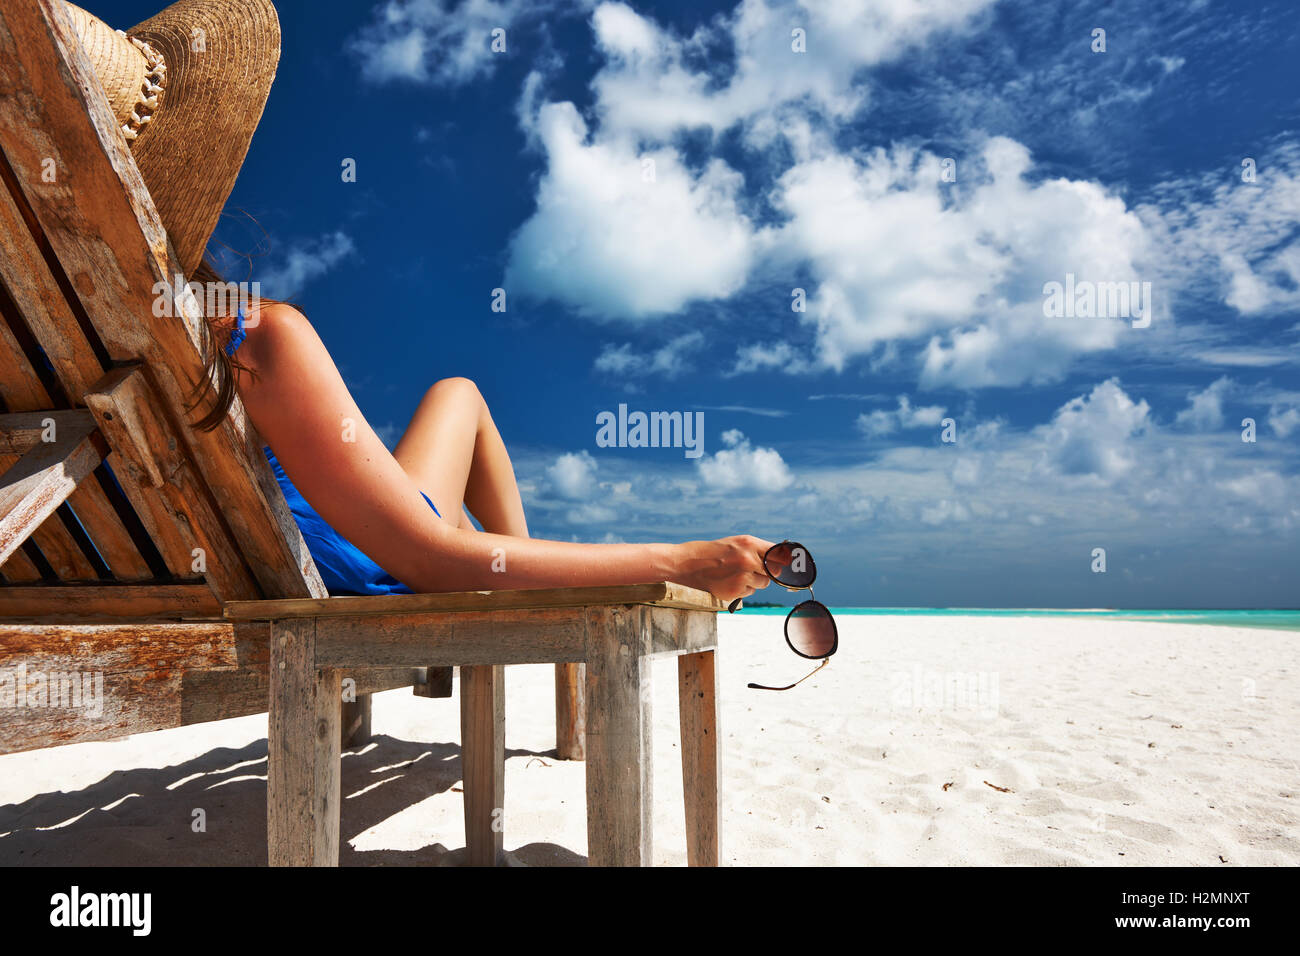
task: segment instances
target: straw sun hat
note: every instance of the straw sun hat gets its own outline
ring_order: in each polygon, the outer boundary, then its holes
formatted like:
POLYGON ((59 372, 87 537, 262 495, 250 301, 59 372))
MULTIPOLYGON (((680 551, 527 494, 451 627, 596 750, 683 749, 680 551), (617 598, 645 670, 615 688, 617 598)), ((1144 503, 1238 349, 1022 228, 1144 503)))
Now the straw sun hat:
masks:
POLYGON ((115 30, 78 6, 65 2, 67 18, 89 57, 185 273, 189 275, 199 263, 248 150, 275 75, 280 51, 279 20, 270 0, 179 0, 153 17, 125 31, 115 30))

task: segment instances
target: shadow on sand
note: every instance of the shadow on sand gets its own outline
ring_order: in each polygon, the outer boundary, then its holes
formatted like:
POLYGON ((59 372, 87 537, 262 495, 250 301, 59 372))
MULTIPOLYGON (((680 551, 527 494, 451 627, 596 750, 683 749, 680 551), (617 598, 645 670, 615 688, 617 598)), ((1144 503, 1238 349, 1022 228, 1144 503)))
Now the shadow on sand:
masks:
MULTIPOLYGON (((266 739, 260 739, 240 749, 217 748, 182 764, 160 769, 140 769, 117 772, 79 791, 44 793, 22 803, 0 806, 0 865, 9 866, 257 866, 266 864, 266 739), (194 833, 192 827, 195 807, 206 813, 206 832, 194 833)), ((340 866, 458 866, 464 855, 464 832, 458 822, 450 832, 428 834, 429 843, 415 850, 357 851, 348 842, 359 834, 430 797, 461 786, 460 746, 449 744, 424 744, 377 734, 367 745, 343 752, 340 866)), ((507 863, 528 866, 583 866, 587 858, 557 844, 533 843, 509 851, 507 863)), ((555 753, 507 749, 507 756, 555 757, 555 753)))

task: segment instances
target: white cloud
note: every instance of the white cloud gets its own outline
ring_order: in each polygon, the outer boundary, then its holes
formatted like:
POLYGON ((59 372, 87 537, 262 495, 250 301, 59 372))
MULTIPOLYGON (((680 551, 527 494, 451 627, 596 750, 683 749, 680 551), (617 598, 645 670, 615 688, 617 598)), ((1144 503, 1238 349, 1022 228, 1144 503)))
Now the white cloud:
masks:
POLYGON ((947 499, 943 499, 933 505, 925 507, 921 510, 920 519, 924 524, 935 526, 966 521, 970 519, 970 510, 960 502, 947 499))
POLYGON ((1300 407, 1272 406, 1269 411, 1268 423, 1275 434, 1279 437, 1285 439, 1300 426, 1300 407))
POLYGON ((289 248, 279 262, 275 262, 260 271, 257 277, 266 295, 282 299, 293 298, 301 292, 308 282, 321 276, 354 252, 354 245, 350 237, 341 231, 336 231, 289 248))
POLYGON ((1257 368, 1269 367, 1296 361, 1292 356, 1275 350, 1240 348, 1230 348, 1226 349, 1210 349, 1191 353, 1194 358, 1207 364, 1234 367, 1257 368))
MULTIPOLYGON (((521 123, 547 159, 534 214, 512 239, 506 284, 589 316, 647 322, 697 303, 729 299, 758 274, 812 274, 805 340, 741 346, 729 375, 773 369, 799 374, 867 359, 874 367, 914 362, 920 386, 969 388, 1060 382, 1080 358, 1128 343, 1147 349, 1125 318, 1049 319, 1042 314, 1043 284, 1073 274, 1079 282, 1153 281, 1159 323, 1206 262, 1223 275, 1224 301, 1246 313, 1299 305, 1300 245, 1286 237, 1300 201, 1300 151, 1288 147, 1268 156, 1253 195, 1229 185, 1205 200, 1206 183, 1167 183, 1157 201, 1135 209, 1098 182, 1041 176, 1023 144, 993 136, 974 154, 958 154, 957 182, 942 181, 942 156, 897 143, 870 151, 844 150, 843 126, 871 101, 871 68, 908 54, 939 34, 978 25, 986 0, 797 3, 792 0, 746 0, 683 36, 623 3, 599 3, 591 16, 592 36, 603 63, 592 82, 593 102, 583 118, 571 102, 544 102, 542 74, 532 75, 520 100, 521 123), (704 156, 687 163, 678 149, 680 133, 703 127, 716 135, 740 127, 748 185, 706 140, 704 156), (808 53, 791 51, 792 28, 806 30, 808 53), (774 210, 782 222, 760 227, 754 222, 762 209, 774 210), (641 179, 645 159, 656 162, 656 182, 641 179)), ((1182 68, 1177 56, 1153 56, 1148 65, 1169 74, 1182 68)), ((631 356, 610 353, 611 367, 631 356)))
POLYGON ((1221 428, 1224 424, 1223 399, 1234 387, 1232 381, 1225 376, 1218 379, 1201 391, 1189 393, 1189 405, 1176 415, 1176 424, 1197 431, 1213 431, 1221 428))
POLYGON ((952 483, 958 487, 971 487, 979 484, 983 474, 982 458, 977 455, 965 455, 957 460, 952 469, 950 476, 952 483))
POLYGON ((1260 469, 1235 478, 1219 482, 1219 487, 1245 500, 1262 504, 1282 502, 1287 498, 1289 487, 1287 479, 1275 471, 1260 469))
POLYGON ((549 13, 552 4, 535 0, 463 0, 458 5, 448 0, 387 0, 375 7, 373 19, 347 45, 359 59, 362 77, 377 83, 398 80, 448 86, 462 85, 490 74, 498 58, 510 55, 510 29, 521 20, 549 13), (496 53, 491 51, 492 30, 506 29, 506 52, 496 53))
POLYGON ((605 505, 596 503, 586 503, 570 509, 565 513, 566 520, 573 524, 606 524, 614 521, 617 516, 617 511, 605 505))
POLYGON ((743 178, 719 159, 710 160, 698 174, 686 167, 673 147, 641 151, 629 140, 597 136, 589 141, 587 125, 571 103, 545 103, 528 122, 549 162, 538 188, 537 210, 512 238, 505 282, 510 291, 558 301, 589 317, 636 320, 676 312, 692 301, 728 298, 744 285, 755 254, 754 228, 737 203, 743 178), (647 181, 647 161, 654 163, 652 181, 647 181))
POLYGON ((697 407, 704 410, 742 413, 771 418, 781 418, 788 417, 791 413, 787 410, 761 407, 738 405, 712 406, 705 405, 697 407))
MULTIPOLYGON (((1292 143, 1260 157, 1257 184, 1225 182, 1221 171, 1162 186, 1154 201, 1135 210, 1097 182, 1040 176, 1020 142, 995 136, 975 155, 960 154, 957 183, 941 182, 939 156, 896 143, 870 152, 845 148, 847 126, 873 101, 873 68, 903 59, 943 35, 986 25, 993 0, 743 0, 684 35, 621 2, 488 0, 385 0, 353 43, 367 78, 457 85, 482 78, 504 57, 488 50, 491 29, 537 23, 587 9, 599 65, 583 115, 572 102, 546 102, 544 66, 530 76, 520 100, 520 124, 545 157, 535 212, 512 237, 504 284, 513 291, 560 303, 587 317, 646 323, 700 303, 726 300, 746 288, 753 276, 809 272, 815 281, 803 330, 811 341, 742 346, 730 372, 839 370, 863 358, 877 367, 912 362, 921 386, 971 388, 1061 381, 1080 357, 1115 348, 1131 334, 1124 319, 1044 319, 1041 286, 1072 271, 1079 280, 1111 282, 1156 279, 1161 321, 1177 295, 1209 281, 1226 304, 1247 315, 1300 309, 1300 243, 1290 231, 1300 215, 1300 147, 1292 143), (720 154, 723 132, 738 132, 748 183, 720 154), (680 136, 695 129, 713 136, 692 140, 689 161, 680 136), (807 53, 792 49, 794 28, 804 31, 807 53), (755 224, 770 209, 785 221, 773 226, 755 224), (655 161, 654 182, 644 181, 645 159, 655 161)), ((1060 113, 1101 115, 1110 101, 1150 95, 1157 74, 1182 71, 1182 56, 1143 53, 1146 87, 1124 87, 1075 110, 1084 89, 1069 82, 1062 64, 1025 82, 1063 96, 1060 113)), ((597 363, 606 372, 648 373, 658 360, 612 345, 597 363)), ((974 100, 997 97, 991 89, 968 90, 970 116, 997 118, 974 100)), ((1225 347, 1203 353, 1258 364, 1261 358, 1225 347)))
POLYGON ((1129 440, 1151 428, 1149 404, 1144 400, 1135 403, 1124 391, 1117 380, 1113 378, 1096 385, 1089 395, 1076 397, 1060 408, 1050 424, 1034 429, 1043 446, 1043 462, 1049 470, 1068 476, 1085 477, 1108 484, 1126 475, 1134 466, 1135 456, 1129 440))
POLYGON ((786 342, 776 342, 769 344, 760 343, 738 346, 734 365, 726 374, 730 376, 772 370, 793 374, 811 371, 811 364, 796 352, 795 348, 786 342))
POLYGON ((957 170, 961 187, 942 181, 941 157, 903 147, 873 150, 861 160, 833 152, 795 165, 781 177, 772 201, 789 217, 777 240, 783 255, 808 262, 819 285, 810 297, 806 320, 815 327, 820 361, 832 369, 896 343, 924 344, 920 379, 923 385, 970 387, 1052 381, 1061 378, 1077 355, 1112 347, 1129 323, 1116 318, 1050 319, 1043 316, 1043 284, 1073 273, 1079 281, 1130 281, 1139 279, 1138 263, 1146 245, 1143 226, 1122 201, 1094 183, 1056 179, 1035 183, 1026 179, 1031 167, 1028 150, 1012 140, 996 136, 986 142, 979 160, 957 170))
POLYGON ((596 488, 595 475, 597 465, 595 460, 586 450, 575 453, 561 454, 547 470, 546 474, 552 489, 563 498, 577 500, 586 498, 596 488))
POLYGON ((1155 189, 1155 200, 1138 208, 1153 237, 1155 247, 1163 250, 1163 267, 1173 279, 1190 293, 1212 292, 1218 299, 1244 315, 1273 314, 1300 311, 1300 240, 1293 227, 1300 218, 1300 143, 1292 141, 1253 157, 1255 182, 1243 181, 1244 167, 1227 173, 1217 169, 1199 179, 1164 183, 1155 189))
POLYGON ((901 429, 907 430, 919 428, 938 426, 944 416, 945 408, 941 406, 922 406, 914 408, 906 395, 899 395, 897 408, 893 410, 875 410, 859 415, 857 422, 859 429, 871 438, 891 434, 901 429))
POLYGON ((721 435, 725 448, 712 456, 705 456, 698 461, 698 469, 701 479, 708 488, 718 491, 733 491, 748 490, 764 493, 780 491, 790 486, 794 478, 779 453, 772 448, 752 447, 748 439, 739 430, 731 429, 721 435))
MULTIPOLYGON (((1300 530, 1300 453, 1293 441, 1263 441, 1253 447, 1212 434, 1154 426, 1147 402, 1112 379, 1088 388, 1039 425, 1015 427, 997 420, 975 423, 961 416, 958 445, 896 443, 830 462, 823 454, 824 443, 810 437, 795 480, 775 495, 762 493, 784 482, 756 479, 754 463, 723 456, 713 485, 698 468, 678 459, 612 454, 600 457, 600 496, 582 502, 556 497, 545 477, 556 456, 524 450, 515 458, 535 534, 564 540, 576 531, 591 541, 610 531, 629 541, 673 540, 747 532, 776 539, 794 529, 838 575, 866 565, 869 575, 858 579, 870 594, 881 573, 901 581, 922 560, 941 550, 944 568, 961 568, 960 576, 933 578, 946 603, 962 603, 963 586, 978 581, 983 592, 1011 573, 1040 584, 1059 585, 1087 572, 1093 546, 1107 547, 1111 571, 1145 574, 1167 601, 1176 593, 1220 594, 1219 601, 1256 577, 1281 596, 1297 565, 1296 535, 1300 530), (871 541, 870 555, 863 559, 861 541, 871 541)), ((1276 389, 1257 392, 1255 401, 1284 410, 1300 405, 1295 393, 1276 389)), ((756 450, 741 432, 731 431, 719 445, 729 452, 756 450)), ((1080 583, 1072 599, 1081 602, 1089 585, 1080 583)))
POLYGON ((668 378, 677 377, 692 366, 691 358, 703 347, 704 337, 700 331, 692 331, 679 336, 647 354, 638 353, 630 342, 616 347, 611 344, 604 347, 593 364, 597 371, 620 377, 633 375, 660 374, 668 378))
POLYGON ((808 3, 795 0, 743 0, 732 12, 684 38, 676 37, 622 3, 601 3, 591 21, 597 44, 608 61, 593 82, 601 119, 609 128, 664 139, 683 128, 707 127, 717 134, 739 123, 768 121, 785 106, 796 104, 804 114, 809 108, 840 121, 854 115, 866 100, 867 90, 853 81, 863 68, 898 59, 937 32, 964 27, 974 14, 990 5, 990 0, 934 0, 925 4, 906 0, 840 0, 834 3, 808 3), (734 59, 735 71, 721 86, 709 70, 697 65, 720 47, 734 59), (793 29, 804 30, 805 52, 795 52, 793 29))

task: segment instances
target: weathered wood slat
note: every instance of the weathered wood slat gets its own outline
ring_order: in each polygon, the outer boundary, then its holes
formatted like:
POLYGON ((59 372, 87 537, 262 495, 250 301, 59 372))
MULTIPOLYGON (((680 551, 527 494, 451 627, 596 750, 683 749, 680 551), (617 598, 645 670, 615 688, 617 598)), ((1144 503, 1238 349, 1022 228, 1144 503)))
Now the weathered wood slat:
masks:
POLYGON ((69 582, 97 580, 94 567, 73 536, 59 517, 55 516, 42 523, 31 535, 31 540, 39 549, 46 560, 51 566, 58 579, 69 582))
MULTIPOLYGON (((87 581, 96 579, 94 567, 75 539, 59 518, 55 517, 41 523, 31 535, 30 542, 36 546, 59 579, 67 581, 87 581)), ((0 453, 0 471, 6 470, 14 465, 22 456, 0 453)), ((32 569, 34 573, 28 580, 38 580, 42 577, 33 564, 32 569)), ((15 551, 11 557, 16 557, 21 551, 15 551)))
POLYGON ((0 723, 0 754, 69 743, 102 740, 181 724, 181 674, 188 668, 226 668, 235 666, 233 631, 225 621, 206 624, 28 625, 0 624, 0 704, 5 718, 0 723), (63 691, 52 697, 47 692, 51 686, 63 691))
POLYGON ((720 757, 719 712, 716 690, 715 651, 678 656, 678 677, 681 751, 688 866, 718 866, 720 857, 719 778, 720 757))
POLYGON ((106 740, 180 725, 181 671, 154 671, 109 672, 96 680, 92 674, 91 695, 100 697, 102 710, 96 713, 84 706, 15 706, 7 708, 0 724, 0 754, 14 753, 76 743, 106 740))
MULTIPOLYGON (((181 710, 179 722, 167 726, 178 726, 268 712, 269 671, 265 663, 259 668, 241 667, 234 671, 190 671, 185 673, 181 693, 181 710)), ((357 695, 362 696, 412 686, 419 680, 419 670, 412 668, 367 668, 342 671, 341 676, 356 679, 357 695)))
MULTIPOLYGON (((41 437, 47 417, 58 423, 85 414, 81 409, 50 410, 51 399, 16 342, 7 324, 0 324, 0 384, 9 413, 4 416, 10 426, 9 434, 0 441, 0 467, 7 467, 21 453, 41 437)), ((90 479, 80 483, 68 500, 96 548, 120 580, 143 580, 152 577, 152 572, 97 480, 90 479)), ((93 565, 61 522, 48 521, 35 533, 33 539, 63 580, 90 580, 96 577, 93 565)), ((20 558, 14 573, 6 573, 7 580, 38 580, 41 576, 28 559, 20 558)))
MULTIPOLYGON (((7 94, 0 97, 0 145, 47 241, 70 277, 81 305, 113 361, 146 360, 167 407, 181 409, 202 375, 200 316, 192 295, 163 295, 176 318, 154 315, 155 288, 160 282, 173 287, 180 272, 142 180, 62 6, 54 0, 7 0, 0 14, 0 83, 7 94), (61 173, 53 183, 43 182, 39 173, 48 158, 61 173)), ((184 422, 180 436, 232 527, 265 594, 325 597, 325 589, 238 400, 231 413, 217 430, 203 433, 184 422)))
POLYGON ((109 452, 108 445, 97 432, 91 417, 87 414, 55 430, 55 441, 41 442, 29 450, 0 476, 0 564, 6 559, 68 498, 79 482, 92 472, 109 452))
POLYGON ((556 730, 556 742, 557 758, 563 760, 585 760, 585 664, 570 662, 555 664, 556 730))
MULTIPOLYGON (((85 708, 8 708, 0 724, 0 755, 76 743, 105 740, 203 722, 266 713, 270 681, 265 667, 259 671, 129 671, 105 674, 102 681, 103 711, 99 716, 86 713, 85 708)), ((411 671, 387 672, 381 682, 360 684, 372 693, 407 686, 412 682, 411 671)))
POLYGON ((620 586, 379 595, 339 596, 324 600, 298 599, 228 602, 222 612, 230 619, 281 619, 295 617, 365 616, 443 611, 516 610, 555 607, 575 607, 606 604, 644 604, 695 610, 722 611, 727 606, 707 592, 668 582, 620 586))
POLYGON ((155 622, 72 624, 22 624, 0 623, 0 669, 12 668, 24 663, 33 668, 48 670, 60 669, 114 673, 129 671, 165 671, 190 668, 199 669, 235 668, 236 664, 234 629, 228 622, 155 622))
POLYGON ((123 519, 96 478, 92 475, 79 484, 68 501, 116 580, 127 582, 147 581, 154 577, 153 571, 142 555, 123 519))
POLYGON ((5 581, 21 583, 37 581, 41 580, 41 573, 24 549, 20 548, 9 557, 0 568, 0 573, 5 581))
POLYGON ((196 574, 194 549, 202 549, 205 567, 201 572, 219 600, 256 597, 259 593, 258 586, 230 532, 207 493, 206 488, 141 367, 124 365, 107 372, 84 397, 106 440, 115 450, 115 474, 174 576, 187 577, 196 574))
POLYGON ((585 610, 588 637, 586 757, 588 860, 590 866, 648 866, 652 864, 653 751, 648 622, 644 621, 649 609, 642 607, 596 607, 585 610))
POLYGON ((271 627, 271 681, 268 747, 268 858, 272 866, 337 866, 339 850, 340 780, 340 673, 335 669, 320 670, 312 663, 315 657, 313 621, 274 622, 271 627))
POLYGON ((202 580, 187 584, 159 584, 37 585, 31 586, 11 585, 0 587, 0 619, 7 621, 28 618, 49 622, 95 619, 147 620, 153 618, 221 618, 221 606, 209 587, 202 580))
MULTIPOLYGON (((5 690, 5 675, 24 663, 29 671, 103 674, 104 712, 96 717, 76 708, 0 708, 0 754, 91 741, 267 712, 269 691, 269 624, 262 622, 139 622, 116 624, 20 624, 0 622, 0 703, 5 690)), ((358 667, 339 672, 354 681, 358 696, 412 686, 423 677, 423 669, 358 667)))
POLYGON ((103 374, 104 367, 73 313, 32 234, 29 221, 24 215, 25 200, 13 190, 18 184, 11 179, 12 171, 6 162, 0 162, 0 178, 6 187, 0 190, 0 278, 30 331, 43 349, 72 402, 78 403, 82 394, 103 374))
POLYGON ((650 650, 651 654, 682 654, 706 650, 716 646, 717 616, 693 613, 678 608, 657 606, 651 608, 648 615, 650 650))
POLYGON ((423 668, 423 675, 413 688, 414 695, 430 698, 448 698, 452 696, 453 690, 454 668, 449 666, 423 668))
POLYGON ((41 443, 48 429, 52 428, 55 435, 66 426, 83 426, 89 421, 86 411, 82 409, 39 411, 17 411, 0 414, 0 453, 22 455, 41 443))
POLYGON ((52 408, 52 398, 32 367, 7 321, 0 321, 0 395, 7 411, 21 411, 52 408))
MULTIPOLYGON (((58 423, 84 414, 83 410, 49 410, 50 399, 21 352, 5 354, 8 347, 18 348, 10 333, 8 343, 0 335, 0 389, 11 379, 18 384, 4 395, 10 412, 4 416, 6 432, 0 439, 0 466, 6 467, 14 461, 11 456, 20 454, 41 438, 46 420, 52 418, 58 423)), ((152 570, 142 556, 117 510, 108 499, 98 480, 90 479, 79 484, 68 501, 97 549, 119 580, 144 580, 153 577, 152 570)), ((68 580, 95 578, 93 567, 72 538, 58 523, 48 522, 44 530, 37 532, 34 541, 55 558, 50 562, 65 570, 59 576, 68 580)), ((39 572, 20 579, 39 580, 39 572)), ((0 322, 0 329, 9 333, 8 326, 0 322)))
POLYGON ((504 666, 461 667, 461 717, 462 765, 467 862, 470 866, 495 866, 504 861, 504 783, 505 717, 504 666))
POLYGON ((355 700, 343 701, 342 706, 340 732, 341 736, 341 748, 347 749, 364 745, 372 738, 372 697, 368 694, 357 694, 355 700))
POLYGON ((378 666, 466 666, 480 664, 549 663, 581 660, 585 650, 582 608, 544 608, 524 613, 504 612, 434 612, 423 615, 374 615, 363 617, 323 617, 316 620, 316 664, 321 667, 378 666))

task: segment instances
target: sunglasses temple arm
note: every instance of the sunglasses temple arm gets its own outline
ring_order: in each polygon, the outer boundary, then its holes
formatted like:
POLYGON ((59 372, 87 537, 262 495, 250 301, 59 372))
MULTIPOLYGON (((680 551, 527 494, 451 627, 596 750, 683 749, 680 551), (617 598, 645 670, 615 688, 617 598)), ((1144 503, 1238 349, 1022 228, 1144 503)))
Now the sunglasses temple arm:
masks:
POLYGON ((811 672, 803 678, 789 685, 782 687, 772 687, 758 684, 750 682, 747 686, 751 689, 758 689, 776 691, 784 691, 792 689, 801 683, 814 675, 829 664, 830 657, 827 657, 811 672))

